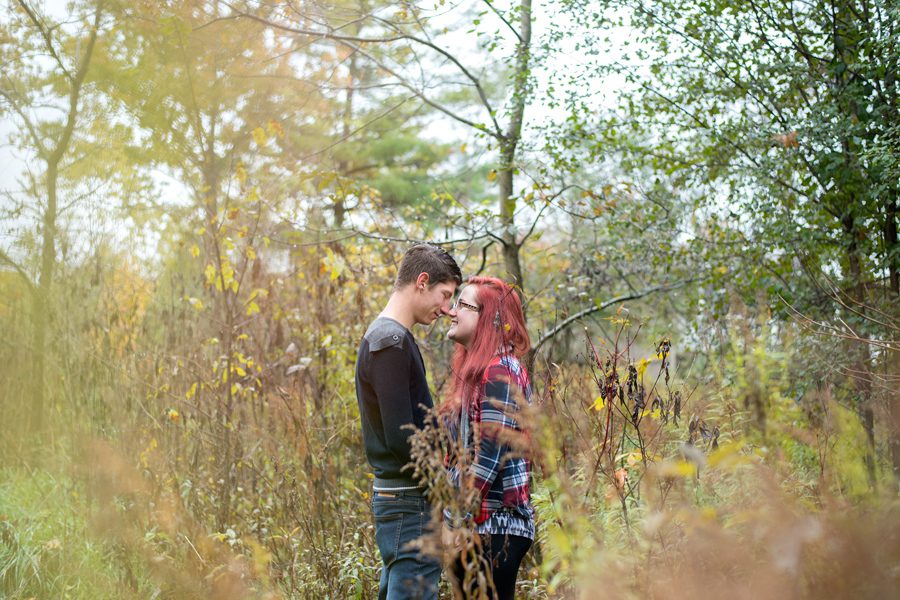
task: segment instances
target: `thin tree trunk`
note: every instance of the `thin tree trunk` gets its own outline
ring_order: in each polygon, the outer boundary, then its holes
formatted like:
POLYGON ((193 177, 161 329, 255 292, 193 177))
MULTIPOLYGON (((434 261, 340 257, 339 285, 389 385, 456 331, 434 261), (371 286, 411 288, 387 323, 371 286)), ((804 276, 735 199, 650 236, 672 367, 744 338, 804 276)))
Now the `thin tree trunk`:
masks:
MULTIPOLYGON (((888 304, 900 302, 900 278, 898 266, 900 259, 898 251, 897 212, 897 198, 892 198, 888 203, 885 217, 884 228, 885 253, 889 277, 888 304)), ((892 471, 896 482, 900 482, 900 399, 888 394, 889 434, 889 441, 892 464, 892 471)), ((886 360, 888 380, 892 378, 900 378, 900 351, 889 351, 886 360)))
MULTIPOLYGON (((858 414, 866 435, 866 453, 864 459, 869 484, 874 489, 877 484, 875 425, 871 384, 871 362, 868 345, 850 339, 847 346, 848 355, 853 357, 854 366, 853 385, 857 393, 858 414)), ((864 313, 866 302, 865 283, 863 279, 863 269, 857 242, 857 229, 852 211, 848 210, 843 216, 842 223, 847 240, 847 255, 849 267, 849 276, 854 301, 859 312, 864 313)))
POLYGON ((520 295, 524 294, 525 284, 521 264, 515 221, 516 200, 513 196, 516 152, 521 136, 525 108, 530 91, 531 33, 532 17, 531 0, 522 0, 519 13, 519 43, 517 48, 515 70, 513 76, 513 105, 508 128, 500 142, 500 166, 498 170, 499 188, 500 219, 502 226, 503 257, 508 280, 517 285, 520 295))
POLYGON ((890 289, 894 295, 892 301, 896 302, 900 296, 900 264, 900 255, 898 255, 897 209, 897 199, 890 200, 887 207, 884 228, 885 254, 889 275, 890 289))
MULTIPOLYGON (((342 121, 342 139, 349 139, 352 129, 354 93, 354 86, 357 76, 357 54, 352 52, 348 66, 349 78, 343 110, 342 121)), ((343 189, 343 183, 340 183, 340 187, 334 201, 333 212, 335 229, 341 229, 344 223, 346 212, 345 194, 343 189)), ((345 159, 341 159, 337 166, 337 171, 341 176, 346 177, 350 169, 349 162, 345 159)), ((358 33, 358 26, 354 32, 354 34, 358 33)))
MULTIPOLYGON (((52 320, 52 307, 51 298, 56 265, 56 240, 57 230, 59 167, 70 146, 77 119, 80 96, 95 45, 103 7, 99 4, 95 11, 93 25, 88 43, 75 74, 69 77, 70 87, 66 122, 54 147, 44 155, 47 165, 46 179, 47 201, 42 220, 41 266, 37 292, 32 303, 32 372, 29 427, 33 433, 43 429, 45 418, 46 390, 47 341, 49 326, 52 320)), ((53 50, 49 45, 50 32, 43 29, 43 25, 35 18, 34 22, 48 41, 48 49, 53 50)), ((22 4, 30 14, 34 14, 30 8, 22 4)))
MULTIPOLYGON (((895 483, 900 484, 900 401, 895 394, 891 395, 889 394, 887 398, 888 405, 888 412, 890 420, 890 448, 893 474, 895 479, 895 483)), ((887 372, 889 377, 900 378, 900 351, 894 350, 888 352, 887 361, 887 372)))
POLYGON ((33 374, 31 379, 30 418, 30 428, 33 433, 43 429, 44 420, 47 331, 50 318, 52 285, 54 277, 56 254, 56 221, 58 209, 57 187, 58 171, 57 163, 50 163, 47 172, 47 206, 43 215, 42 234, 41 269, 37 292, 33 297, 32 317, 33 321, 32 358, 33 374))

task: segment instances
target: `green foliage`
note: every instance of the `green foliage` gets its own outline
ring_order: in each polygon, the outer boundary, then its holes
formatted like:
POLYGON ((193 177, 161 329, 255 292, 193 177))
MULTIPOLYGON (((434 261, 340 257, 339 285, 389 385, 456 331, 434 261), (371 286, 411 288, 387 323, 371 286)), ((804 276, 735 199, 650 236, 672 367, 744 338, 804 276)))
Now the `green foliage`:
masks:
POLYGON ((147 590, 143 575, 134 573, 114 546, 95 537, 88 521, 91 504, 82 485, 66 476, 53 475, 47 471, 32 471, 6 468, 0 471, 0 582, 0 595, 11 600, 22 600, 34 597, 77 599, 99 598, 112 599, 142 597, 147 590))

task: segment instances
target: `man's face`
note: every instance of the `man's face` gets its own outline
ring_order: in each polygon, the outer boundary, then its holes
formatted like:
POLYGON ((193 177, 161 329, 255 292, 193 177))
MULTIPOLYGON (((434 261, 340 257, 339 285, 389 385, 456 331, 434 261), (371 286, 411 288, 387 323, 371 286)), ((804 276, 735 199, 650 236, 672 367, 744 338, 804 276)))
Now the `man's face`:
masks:
POLYGON ((432 286, 425 284, 423 288, 420 288, 417 298, 415 320, 418 324, 427 325, 432 324, 436 319, 445 314, 449 314, 450 310, 451 300, 457 287, 455 282, 451 281, 436 284, 432 286))

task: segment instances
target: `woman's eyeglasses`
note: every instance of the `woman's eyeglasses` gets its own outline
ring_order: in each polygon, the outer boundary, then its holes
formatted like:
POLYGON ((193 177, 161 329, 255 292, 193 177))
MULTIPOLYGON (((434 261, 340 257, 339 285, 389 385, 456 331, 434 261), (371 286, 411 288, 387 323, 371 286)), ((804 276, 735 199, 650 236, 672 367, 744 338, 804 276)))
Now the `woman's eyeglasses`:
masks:
POLYGON ((462 299, 458 299, 451 305, 451 310, 457 311, 461 308, 469 310, 478 313, 481 311, 481 308, 468 303, 461 300, 462 299))

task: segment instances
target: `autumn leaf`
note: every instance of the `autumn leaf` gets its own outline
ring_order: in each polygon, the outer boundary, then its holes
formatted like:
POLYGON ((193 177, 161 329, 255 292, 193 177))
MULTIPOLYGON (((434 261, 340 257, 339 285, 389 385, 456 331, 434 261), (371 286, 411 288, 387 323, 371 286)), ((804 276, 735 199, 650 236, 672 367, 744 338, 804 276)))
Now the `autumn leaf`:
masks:
POLYGON ((636 370, 638 378, 642 378, 650 362, 647 358, 643 358, 638 361, 636 366, 636 370))
POLYGON ((261 147, 265 145, 268 139, 266 132, 260 127, 256 127, 252 132, 252 136, 257 146, 261 147))
POLYGON ((282 126, 279 122, 274 119, 269 119, 266 125, 266 129, 269 135, 280 139, 284 138, 284 130, 282 126))
POLYGON ((787 149, 799 147, 796 130, 785 133, 772 135, 772 141, 787 149))
POLYGON ((623 491, 625 487, 627 479, 627 470, 624 468, 620 468, 615 471, 615 485, 618 490, 623 491))

